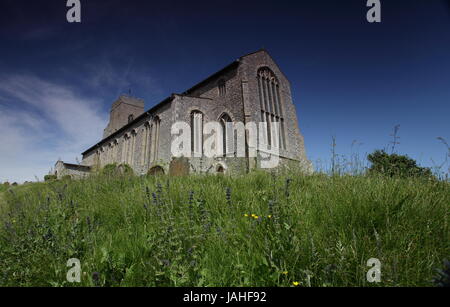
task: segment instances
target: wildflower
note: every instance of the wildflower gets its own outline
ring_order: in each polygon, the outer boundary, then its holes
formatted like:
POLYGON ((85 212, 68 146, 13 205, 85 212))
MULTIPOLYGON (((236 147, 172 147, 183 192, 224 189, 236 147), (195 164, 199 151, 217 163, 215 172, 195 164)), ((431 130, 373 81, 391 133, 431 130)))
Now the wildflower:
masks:
POLYGON ((256 215, 254 215, 254 219, 258 219, 260 218, 256 215))
POLYGON ((189 194, 189 205, 192 206, 194 201, 194 191, 190 191, 189 194))
POLYGON ((296 281, 295 280, 292 284, 295 286, 299 286, 300 283, 296 281))
POLYGON ((228 205, 231 205, 231 190, 228 186, 226 189, 226 200, 228 205))
POLYGON ((162 192, 162 185, 159 183, 158 182, 156 186, 157 190, 157 193, 160 195, 162 192))
POLYGON ((255 218, 256 215, 255 214, 251 214, 251 217, 255 218))
POLYGON ((150 191, 149 187, 148 186, 145 188, 145 192, 148 199, 150 199, 151 194, 150 191))
POLYGON ((270 200, 269 203, 269 211, 272 216, 274 212, 274 201, 270 200))
POLYGON ((290 195, 289 190, 290 185, 292 181, 292 179, 288 179, 286 180, 285 191, 285 195, 288 199, 290 195))
POLYGON ((158 198, 156 194, 156 193, 153 192, 152 195, 154 205, 158 205, 158 198))
POLYGON ((287 275, 288 273, 288 271, 286 271, 282 272, 283 275, 287 275))
POLYGON ((92 232, 92 226, 90 217, 88 216, 86 219, 87 224, 89 232, 92 232))
POLYGON ((271 219, 272 217, 272 215, 268 215, 268 218, 271 219))
POLYGON ((249 217, 249 215, 248 214, 244 214, 244 217, 249 217))

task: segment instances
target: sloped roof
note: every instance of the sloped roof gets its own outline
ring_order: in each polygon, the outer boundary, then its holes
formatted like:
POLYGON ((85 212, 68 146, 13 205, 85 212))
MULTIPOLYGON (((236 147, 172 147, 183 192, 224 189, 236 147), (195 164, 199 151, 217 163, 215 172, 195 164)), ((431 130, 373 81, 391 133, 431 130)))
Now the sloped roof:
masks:
MULTIPOLYGON (((154 106, 150 109, 139 116, 132 121, 110 135, 88 149, 82 153, 83 156, 93 150, 107 142, 115 137, 131 126, 140 121, 144 117, 151 114, 154 111, 163 105, 167 103, 171 102, 176 94, 173 93, 168 97, 159 103, 154 106)), ((192 87, 181 94, 178 95, 182 96, 186 96, 190 95, 193 91, 229 70, 236 68, 239 64, 242 58, 252 55, 259 52, 264 52, 269 53, 264 49, 259 49, 259 50, 247 54, 242 56, 220 70, 201 81, 192 87)))

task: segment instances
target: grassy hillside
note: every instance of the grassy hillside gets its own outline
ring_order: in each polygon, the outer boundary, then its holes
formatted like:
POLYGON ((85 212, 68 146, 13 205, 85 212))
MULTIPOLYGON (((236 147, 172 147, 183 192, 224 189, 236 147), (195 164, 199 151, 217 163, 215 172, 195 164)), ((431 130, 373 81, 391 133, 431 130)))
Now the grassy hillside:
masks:
POLYGON ((13 188, 5 194, 8 204, 0 208, 0 284, 11 286, 50 286, 73 285, 66 282, 67 259, 78 258, 82 261, 82 286, 290 286, 294 284, 300 286, 366 286, 367 260, 377 258, 381 260, 382 286, 428 286, 444 259, 450 255, 448 216, 450 200, 450 187, 449 183, 404 179, 371 178, 362 176, 331 177, 323 175, 307 177, 294 175, 276 176, 264 173, 234 178, 217 176, 180 178, 94 177, 87 180, 31 184, 13 188))

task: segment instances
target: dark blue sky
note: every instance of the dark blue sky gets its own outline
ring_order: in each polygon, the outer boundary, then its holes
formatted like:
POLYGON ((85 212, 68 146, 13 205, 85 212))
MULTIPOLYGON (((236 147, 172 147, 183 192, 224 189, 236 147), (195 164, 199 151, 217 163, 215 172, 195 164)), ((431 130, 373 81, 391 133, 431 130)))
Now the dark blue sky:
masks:
POLYGON ((308 155, 313 162, 330 160, 331 136, 337 136, 337 153, 349 156, 352 150, 362 155, 388 145, 393 127, 400 124, 398 152, 409 155, 427 166, 444 162, 447 148, 435 138, 442 137, 449 140, 450 86, 450 1, 436 0, 382 0, 382 23, 372 25, 366 21, 366 0, 278 1, 253 0, 231 1, 157 1, 82 0, 82 24, 67 24, 65 0, 44 1, 2 0, 0 6, 0 123, 2 130, 0 157, 0 180, 28 180, 41 175, 58 157, 73 163, 76 156, 99 139, 111 104, 118 95, 132 89, 132 94, 145 99, 147 109, 172 93, 182 92, 244 54, 265 47, 289 78, 308 155), (361 145, 350 146, 355 139, 361 145), (30 161, 24 168, 22 160, 30 161))

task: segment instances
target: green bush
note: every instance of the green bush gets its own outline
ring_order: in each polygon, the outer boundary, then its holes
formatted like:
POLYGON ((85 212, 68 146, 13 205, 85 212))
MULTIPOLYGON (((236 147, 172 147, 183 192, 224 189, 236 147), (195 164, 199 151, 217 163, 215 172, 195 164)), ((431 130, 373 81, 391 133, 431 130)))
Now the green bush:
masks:
POLYGON ((111 164, 109 164, 104 167, 103 168, 100 172, 100 174, 108 176, 127 175, 131 175, 134 173, 131 167, 127 164, 120 164, 118 165, 115 163, 111 164))
POLYGON ((9 182, 4 182, 6 183, 0 184, 0 192, 5 191, 9 188, 10 185, 9 182))
POLYGON ((373 153, 368 155, 368 159, 372 164, 368 171, 372 175, 381 175, 391 177, 400 177, 404 178, 411 177, 420 177, 433 178, 432 171, 428 168, 421 167, 417 165, 416 161, 410 158, 406 155, 390 154, 387 153, 383 150, 377 150, 373 153))
POLYGON ((52 181, 57 180, 57 176, 55 175, 45 175, 44 177, 44 181, 52 181))
POLYGON ((68 181, 72 180, 72 176, 70 175, 66 175, 62 177, 63 182, 64 181, 68 181))

